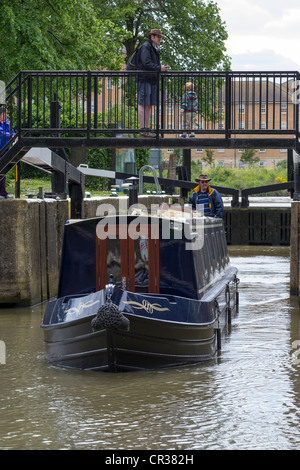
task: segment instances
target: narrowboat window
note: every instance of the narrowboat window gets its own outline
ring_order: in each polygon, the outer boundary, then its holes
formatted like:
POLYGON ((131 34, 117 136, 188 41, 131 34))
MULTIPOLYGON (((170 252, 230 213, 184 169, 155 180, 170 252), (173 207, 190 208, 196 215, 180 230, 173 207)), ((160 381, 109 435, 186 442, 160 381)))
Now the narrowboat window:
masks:
POLYGON ((193 251, 194 257, 194 262, 198 269, 196 269, 197 281, 198 288, 200 289, 206 284, 207 280, 207 271, 205 265, 205 258, 204 260, 205 255, 204 252, 203 247, 199 250, 195 250, 193 251))
POLYGON ((212 227, 210 235, 211 244, 212 256, 212 264, 214 274, 217 268, 217 260, 218 256, 217 251, 215 233, 212 231, 214 230, 212 227))
POLYGON ((120 286, 121 282, 121 276, 120 253, 120 243, 119 239, 112 239, 108 238, 107 241, 107 283, 111 274, 113 275, 113 278, 116 285, 120 286))
POLYGON ((219 249, 219 258, 218 256, 219 264, 219 270, 223 269, 224 267, 224 262, 225 256, 224 247, 222 241, 221 232, 219 229, 216 233, 217 241, 217 245, 219 249))
POLYGON ((148 292, 149 276, 148 277, 149 269, 148 246, 148 239, 143 236, 134 241, 135 265, 135 292, 148 292))
POLYGON ((203 247, 203 251, 204 255, 206 270, 206 281, 208 282, 210 278, 212 267, 212 265, 211 252, 209 247, 210 245, 209 237, 207 233, 206 233, 203 247))

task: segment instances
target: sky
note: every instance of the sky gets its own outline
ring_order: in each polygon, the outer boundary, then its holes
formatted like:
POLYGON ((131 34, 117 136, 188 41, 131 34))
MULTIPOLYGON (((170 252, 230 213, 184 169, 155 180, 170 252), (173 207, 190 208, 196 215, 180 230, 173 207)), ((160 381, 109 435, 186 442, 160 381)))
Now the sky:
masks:
POLYGON ((222 20, 226 22, 227 30, 229 37, 226 43, 227 53, 232 59, 232 71, 300 71, 300 0, 215 0, 219 7, 222 20))

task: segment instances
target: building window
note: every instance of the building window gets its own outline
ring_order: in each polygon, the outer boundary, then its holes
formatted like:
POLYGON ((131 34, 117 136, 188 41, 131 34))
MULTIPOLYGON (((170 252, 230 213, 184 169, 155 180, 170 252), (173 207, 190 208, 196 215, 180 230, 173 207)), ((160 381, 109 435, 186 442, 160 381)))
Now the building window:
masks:
POLYGON ((224 162, 225 161, 221 160, 218 162, 218 166, 223 167, 225 166, 224 162))
POLYGON ((259 164, 260 167, 262 167, 266 166, 266 162, 264 161, 260 161, 259 164))
POLYGON ((266 114, 266 103, 261 103, 261 114, 266 114))
POLYGON ((173 114, 173 105, 172 104, 168 104, 167 107, 167 114, 173 114))
POLYGON ((245 127, 245 123, 243 122, 239 122, 239 129, 244 129, 245 127))
POLYGON ((266 149, 259 149, 260 154, 261 153, 265 153, 266 151, 266 149))
POLYGON ((261 122, 260 129, 266 129, 266 123, 265 122, 261 122))
POLYGON ((281 103, 281 113, 286 113, 287 111, 287 103, 281 103))
POLYGON ((239 114, 245 114, 245 105, 243 104, 239 104, 238 109, 239 114))
POLYGON ((107 89, 113 89, 113 83, 112 78, 107 78, 107 89))
POLYGON ((196 153, 203 153, 203 149, 196 149, 196 153))
POLYGON ((281 122, 281 128, 282 130, 286 130, 287 128, 287 122, 281 122))
POLYGON ((169 153, 172 153, 173 151, 173 149, 167 149, 168 154, 169 153))
POLYGON ((224 149, 220 148, 218 148, 218 153, 224 153, 224 149))

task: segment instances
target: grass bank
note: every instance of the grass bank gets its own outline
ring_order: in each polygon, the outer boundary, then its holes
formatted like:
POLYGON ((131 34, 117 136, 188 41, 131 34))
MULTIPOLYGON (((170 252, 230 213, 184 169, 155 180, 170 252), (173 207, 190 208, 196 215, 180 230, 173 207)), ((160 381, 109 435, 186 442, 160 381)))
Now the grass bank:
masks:
MULTIPOLYGON (((261 168, 256 166, 247 169, 225 168, 218 167, 208 169, 204 171, 211 179, 211 185, 222 186, 237 189, 243 189, 287 182, 287 170, 277 167, 273 169, 267 168, 261 168)), ((45 192, 51 192, 51 176, 47 174, 42 174, 42 176, 31 178, 21 178, 21 198, 28 198, 30 195, 37 196, 40 187, 44 188, 45 192)), ((6 188, 10 195, 15 195, 15 181, 14 172, 12 171, 7 179, 6 188)), ((110 194, 109 187, 105 190, 99 190, 91 188, 86 183, 86 192, 90 193, 92 197, 99 196, 104 196, 110 194)), ((198 167, 198 165, 193 161, 191 169, 192 173, 191 181, 194 181, 202 171, 198 167)), ((272 196, 289 196, 287 189, 266 194, 272 196)), ((155 190, 155 185, 145 184, 144 191, 149 190, 155 190)), ((164 169, 163 176, 167 178, 167 170, 164 169)), ((256 196, 265 196, 264 192, 256 196)))
MULTIPOLYGON (((211 185, 222 186, 241 190, 244 189, 269 185, 287 182, 287 169, 283 169, 279 167, 271 168, 266 168, 254 166, 247 169, 227 168, 216 167, 205 171, 211 179, 211 185)), ((281 190, 266 194, 273 196, 288 196, 289 192, 286 190, 281 190)), ((199 176, 200 172, 199 169, 192 165, 192 182, 199 176)), ((260 194, 256 196, 264 196, 265 192, 260 194)))

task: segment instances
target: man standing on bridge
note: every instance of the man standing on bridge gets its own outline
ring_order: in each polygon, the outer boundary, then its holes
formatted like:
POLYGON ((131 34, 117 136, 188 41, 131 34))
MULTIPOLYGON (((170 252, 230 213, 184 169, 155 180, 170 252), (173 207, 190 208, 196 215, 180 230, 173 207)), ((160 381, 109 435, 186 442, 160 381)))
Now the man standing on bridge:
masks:
MULTIPOLYGON (((151 110, 152 105, 157 106, 157 91, 158 83, 157 74, 153 73, 147 73, 143 74, 137 74, 138 107, 138 117, 141 130, 140 135, 144 137, 156 137, 155 133, 150 132, 149 126, 151 110)), ((148 39, 140 48, 138 52, 138 61, 137 70, 152 72, 164 72, 168 70, 169 66, 160 64, 160 52, 159 45, 162 38, 162 34, 160 29, 153 29, 146 35, 148 39)))
POLYGON ((222 218, 223 214, 223 203, 222 198, 220 194, 217 190, 212 188, 208 184, 210 180, 206 174, 202 174, 194 180, 200 184, 194 189, 194 190, 189 199, 189 204, 191 204, 193 210, 196 210, 198 204, 204 208, 204 215, 209 217, 222 218))

